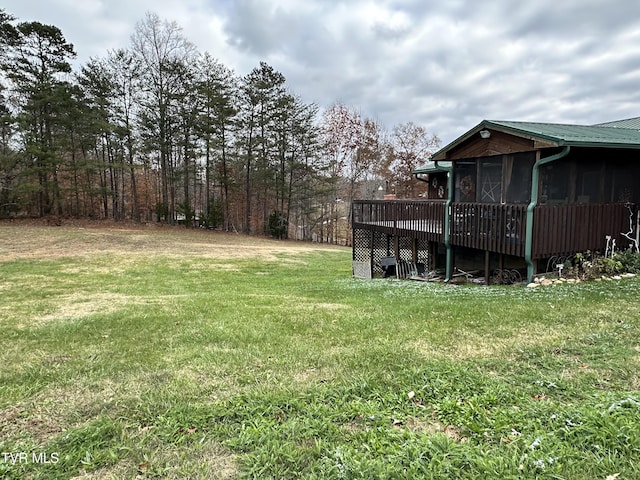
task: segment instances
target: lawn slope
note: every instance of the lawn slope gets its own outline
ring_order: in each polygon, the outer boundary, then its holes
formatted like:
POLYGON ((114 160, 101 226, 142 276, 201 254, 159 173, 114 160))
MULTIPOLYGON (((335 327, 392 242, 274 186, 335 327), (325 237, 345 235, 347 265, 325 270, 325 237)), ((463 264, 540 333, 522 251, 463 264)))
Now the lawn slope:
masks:
POLYGON ((390 280, 351 279, 350 249, 289 241, 281 242, 204 231, 152 226, 88 225, 56 227, 2 223, 0 229, 0 477, 13 479, 120 478, 367 478, 508 478, 621 479, 640 478, 640 402, 637 279, 542 288, 461 286, 390 280))

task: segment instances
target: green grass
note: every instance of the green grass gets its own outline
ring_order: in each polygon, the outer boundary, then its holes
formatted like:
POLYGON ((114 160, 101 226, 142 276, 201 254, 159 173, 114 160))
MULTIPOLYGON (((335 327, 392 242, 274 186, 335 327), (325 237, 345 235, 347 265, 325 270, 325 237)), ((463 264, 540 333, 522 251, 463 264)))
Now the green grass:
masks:
POLYGON ((239 238, 237 247, 227 245, 236 238, 204 232, 54 228, 31 229, 0 224, 0 450, 15 456, 0 455, 0 477, 9 479, 118 478, 282 478, 625 479, 640 478, 640 415, 638 279, 539 288, 462 286, 390 280, 350 279, 350 250, 239 238), (50 245, 58 254, 29 254, 28 243, 50 245), (46 454, 53 463, 34 462, 33 455, 46 454), (11 461, 24 451, 29 461, 11 461), (227 254, 240 249, 245 255, 227 254))

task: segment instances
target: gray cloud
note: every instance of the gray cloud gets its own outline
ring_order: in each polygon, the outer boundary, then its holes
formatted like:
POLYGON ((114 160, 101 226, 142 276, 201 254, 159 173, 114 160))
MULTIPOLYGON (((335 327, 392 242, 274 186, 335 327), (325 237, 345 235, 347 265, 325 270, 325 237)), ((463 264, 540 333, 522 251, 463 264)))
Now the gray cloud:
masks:
POLYGON ((182 26, 186 37, 243 76, 264 60, 285 75, 290 89, 307 101, 326 107, 339 100, 384 123, 388 127, 411 120, 439 135, 446 144, 484 118, 493 119, 593 123, 640 115, 640 47, 640 3, 626 2, 624 8, 599 0, 543 0, 515 3, 505 0, 491 2, 400 0, 357 0, 348 2, 324 0, 272 0, 189 0, 179 3, 168 0, 106 1, 51 0, 44 5, 36 0, 5 0, 5 9, 23 21, 36 20, 61 27, 67 39, 75 45, 81 61, 106 54, 107 49, 127 46, 135 24, 150 10, 182 26))

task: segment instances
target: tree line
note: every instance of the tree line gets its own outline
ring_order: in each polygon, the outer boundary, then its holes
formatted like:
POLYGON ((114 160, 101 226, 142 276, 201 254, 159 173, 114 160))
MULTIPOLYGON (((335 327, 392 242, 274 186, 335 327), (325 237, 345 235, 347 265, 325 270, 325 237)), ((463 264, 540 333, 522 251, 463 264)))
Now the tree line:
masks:
POLYGON ((410 198, 421 194, 411 174, 439 144, 439 139, 411 122, 395 126, 390 133, 375 120, 364 118, 354 109, 338 103, 322 111, 314 103, 306 103, 288 89, 284 75, 263 61, 245 76, 239 76, 207 52, 200 52, 184 37, 179 26, 150 12, 136 25, 128 47, 107 52, 103 58, 92 58, 75 72, 71 64, 77 53, 58 27, 37 22, 22 22, 0 9, 0 216, 104 218, 116 220, 177 222, 233 231, 343 243, 348 236, 348 212, 352 198, 379 198, 382 191, 410 198))

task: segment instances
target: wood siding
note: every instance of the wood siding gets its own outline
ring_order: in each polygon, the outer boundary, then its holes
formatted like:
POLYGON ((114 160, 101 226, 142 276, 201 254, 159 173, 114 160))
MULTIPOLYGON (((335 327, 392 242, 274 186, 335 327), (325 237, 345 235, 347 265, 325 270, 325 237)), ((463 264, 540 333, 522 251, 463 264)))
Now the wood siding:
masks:
POLYGON ((466 142, 456 148, 447 155, 446 160, 454 160, 514 153, 521 152, 532 151, 534 147, 534 140, 528 139, 506 134, 498 131, 492 130, 491 135, 488 139, 483 139, 477 134, 466 142))

